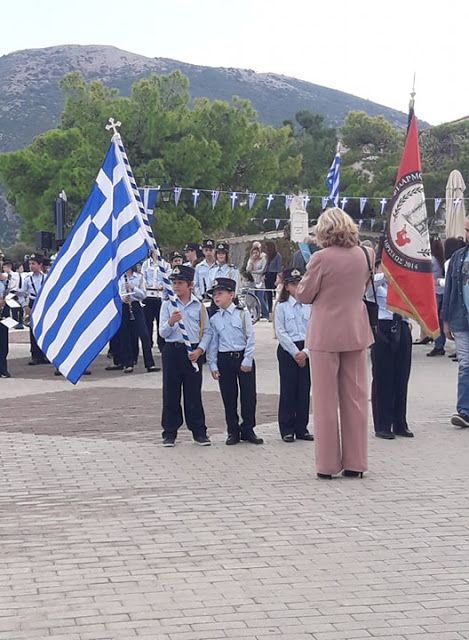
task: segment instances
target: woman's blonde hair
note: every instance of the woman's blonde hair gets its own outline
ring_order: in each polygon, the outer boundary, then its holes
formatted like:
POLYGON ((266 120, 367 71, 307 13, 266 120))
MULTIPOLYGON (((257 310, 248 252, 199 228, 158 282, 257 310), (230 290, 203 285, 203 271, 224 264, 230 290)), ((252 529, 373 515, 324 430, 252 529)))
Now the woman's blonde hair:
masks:
POLYGON ((359 239, 358 227, 350 216, 338 207, 328 209, 319 216, 318 223, 316 229, 316 236, 317 242, 321 247, 338 246, 350 248, 358 245, 359 239))

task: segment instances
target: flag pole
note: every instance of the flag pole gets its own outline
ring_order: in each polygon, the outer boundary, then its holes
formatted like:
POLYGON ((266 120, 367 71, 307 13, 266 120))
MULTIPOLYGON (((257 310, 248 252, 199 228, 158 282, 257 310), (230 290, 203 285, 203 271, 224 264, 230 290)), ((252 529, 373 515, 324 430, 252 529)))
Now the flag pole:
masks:
MULTIPOLYGON (((122 154, 126 166, 127 174, 130 179, 130 184, 139 207, 144 228, 146 230, 153 255, 156 255, 158 268, 162 275, 164 286, 172 306, 179 310, 176 298, 169 279, 159 247, 153 234, 142 202, 138 190, 135 179, 132 172, 130 164, 126 155, 121 137, 117 127, 121 127, 121 122, 115 120, 111 117, 105 128, 113 131, 113 138, 118 142, 118 146, 122 154)), ((192 353, 193 349, 183 321, 181 319, 178 324, 185 345, 188 353, 192 353)), ((199 371, 198 363, 192 362, 195 372, 199 371)))

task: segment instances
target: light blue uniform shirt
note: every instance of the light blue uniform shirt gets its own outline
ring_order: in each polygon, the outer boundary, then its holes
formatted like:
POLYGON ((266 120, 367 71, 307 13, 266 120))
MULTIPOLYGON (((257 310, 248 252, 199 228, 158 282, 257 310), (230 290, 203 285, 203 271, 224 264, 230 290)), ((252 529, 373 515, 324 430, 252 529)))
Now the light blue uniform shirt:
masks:
POLYGON ((25 292, 29 293, 30 301, 34 301, 38 294, 40 290, 45 279, 45 273, 40 273, 37 275, 31 272, 26 278, 24 288, 25 292))
MULTIPOLYGON (((157 262, 150 258, 143 263, 142 268, 142 273, 144 278, 144 282, 146 287, 151 287, 156 288, 163 287, 163 277, 157 262)), ((169 263, 163 261, 165 268, 168 273, 170 267, 169 263)))
MULTIPOLYGON (((387 309, 386 305, 388 286, 384 273, 376 273, 374 276, 374 280, 376 295, 376 300, 379 306, 378 315, 378 320, 393 320, 393 312, 387 309)), ((371 285, 367 288, 366 297, 367 299, 374 302, 374 297, 371 285)), ((402 320, 408 323, 408 319, 403 317, 402 320)))
POLYGON ((133 302, 138 301, 142 301, 146 296, 146 292, 144 286, 143 275, 135 273, 130 277, 128 277, 128 283, 132 285, 134 288, 132 291, 128 292, 125 286, 125 276, 121 276, 119 280, 119 293, 121 297, 128 295, 130 296, 130 301, 133 302))
MULTIPOLYGON (((185 306, 176 295, 177 308, 181 312, 184 325, 190 341, 193 344, 197 344, 206 353, 212 338, 212 329, 210 320, 207 311, 200 301, 192 294, 189 301, 185 306), (201 339, 199 340, 202 313, 204 316, 204 325, 201 339)), ((162 304, 160 316, 159 332, 161 337, 167 342, 184 342, 181 331, 177 322, 172 328, 169 324, 169 320, 175 309, 170 300, 165 300, 162 304)))
POLYGON ((210 278, 209 275, 210 272, 218 268, 216 261, 209 266, 205 259, 195 267, 194 285, 194 294, 200 299, 202 299, 207 290, 210 289, 209 282, 213 282, 214 278, 210 278))
POLYGON ((239 309, 232 302, 227 309, 220 309, 212 316, 211 321, 213 336, 207 354, 207 361, 212 372, 218 370, 217 359, 218 352, 225 352, 244 351, 244 356, 241 365, 243 366, 252 367, 255 345, 255 341, 251 318, 248 309, 239 309))
POLYGON ((469 251, 466 255, 464 263, 462 269, 462 288, 463 298, 466 308, 469 314, 469 251))
MULTIPOLYGON (((291 294, 288 299, 284 302, 277 304, 275 308, 275 329, 280 346, 293 357, 300 352, 299 348, 293 343, 305 340, 306 332, 311 310, 310 305, 299 303, 291 294)), ((309 358, 309 350, 304 347, 303 351, 309 358)))
POLYGON ((235 295, 238 295, 240 281, 239 272, 237 268, 232 265, 226 264, 220 266, 217 264, 216 268, 212 268, 208 273, 207 290, 212 288, 212 284, 214 280, 220 277, 230 278, 236 282, 236 288, 235 295))

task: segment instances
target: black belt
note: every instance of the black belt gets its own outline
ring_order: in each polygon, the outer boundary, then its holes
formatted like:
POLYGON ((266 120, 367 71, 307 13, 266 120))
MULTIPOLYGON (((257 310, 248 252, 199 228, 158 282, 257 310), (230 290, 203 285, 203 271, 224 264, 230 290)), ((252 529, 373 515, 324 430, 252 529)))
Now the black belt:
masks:
MULTIPOLYGON (((178 349, 186 349, 186 347, 185 343, 179 342, 165 342, 166 346, 169 346, 178 349)), ((198 343, 191 343, 191 346, 193 350, 197 348, 198 348, 198 343)))
POLYGON ((303 341, 305 340, 301 341, 294 342, 295 346, 300 350, 303 350, 304 348, 305 342, 303 341))
POLYGON ((233 358, 238 359, 244 357, 244 350, 241 351, 219 352, 219 355, 233 358))

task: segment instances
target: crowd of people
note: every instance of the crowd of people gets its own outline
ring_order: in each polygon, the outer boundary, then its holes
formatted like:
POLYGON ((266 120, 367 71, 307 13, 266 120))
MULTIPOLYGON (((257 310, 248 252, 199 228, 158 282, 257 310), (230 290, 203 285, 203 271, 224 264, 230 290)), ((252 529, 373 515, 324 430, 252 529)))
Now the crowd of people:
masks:
MULTIPOLYGON (((357 225, 343 210, 334 207, 320 215, 314 237, 306 238, 286 268, 273 240, 253 243, 243 273, 229 261, 229 244, 206 237, 201 245, 189 242, 182 252, 172 251, 164 265, 175 294, 174 300, 167 299, 162 272, 153 254, 123 275, 119 283, 122 311, 121 327, 110 342, 109 355, 114 359, 106 370, 133 373, 141 344, 146 372, 158 372, 152 353, 154 335, 162 356, 163 404, 161 421, 163 446, 175 446, 179 427, 185 422, 196 444, 209 446, 202 395, 202 368, 206 362, 212 376, 218 382, 225 413, 228 446, 244 441, 258 445, 264 442, 256 433, 256 389, 255 338, 250 312, 237 301, 242 286, 247 286, 259 300, 264 321, 274 320, 280 388, 278 408, 279 433, 284 443, 315 440, 316 471, 319 478, 328 479, 341 472, 346 477, 361 477, 367 469, 368 386, 367 381, 367 350, 371 347, 372 381, 371 392, 374 435, 386 440, 415 437, 407 422, 407 392, 411 366, 412 340, 409 320, 386 309, 387 282, 381 267, 382 241, 374 249, 368 241, 360 245, 357 225), (378 304, 378 326, 373 334, 363 296, 378 304), (309 429, 311 392, 313 400, 314 436, 309 429)), ((459 364, 457 411, 451 420, 455 426, 469 427, 469 265, 468 244, 461 239, 449 238, 444 243, 432 237, 431 246, 435 292, 441 330, 428 357, 445 355, 445 339, 455 340, 456 354, 450 354, 459 364)), ((18 328, 24 327, 48 271, 47 260, 37 255, 30 255, 26 269, 3 259, 0 280, 1 319, 12 316, 18 328)), ((0 377, 7 377, 8 328, 0 322, 0 377)), ((47 363, 31 332, 31 365, 47 363)), ((428 344, 432 339, 423 335, 416 344, 428 344)), ((466 242, 469 238, 469 218, 466 222, 466 242)))

